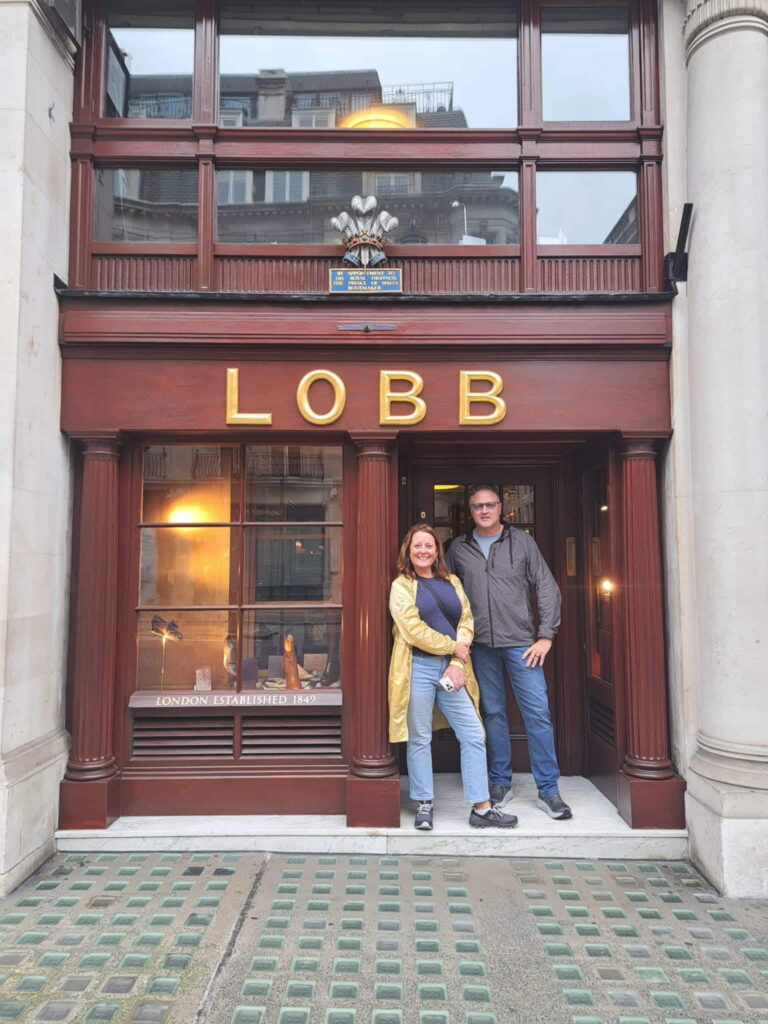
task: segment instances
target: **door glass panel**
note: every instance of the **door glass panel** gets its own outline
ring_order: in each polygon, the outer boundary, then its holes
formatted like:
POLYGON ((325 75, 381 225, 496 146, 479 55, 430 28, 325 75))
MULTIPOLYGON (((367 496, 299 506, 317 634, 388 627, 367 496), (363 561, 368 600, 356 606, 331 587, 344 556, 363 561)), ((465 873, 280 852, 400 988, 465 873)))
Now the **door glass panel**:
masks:
POLYGON ((464 530, 466 523, 466 489, 464 484, 436 484, 434 488, 434 513, 432 523, 440 539, 445 543, 464 530))
POLYGON ((523 529, 530 534, 534 536, 535 514, 535 488, 531 485, 504 485, 503 490, 503 517, 509 524, 523 529))

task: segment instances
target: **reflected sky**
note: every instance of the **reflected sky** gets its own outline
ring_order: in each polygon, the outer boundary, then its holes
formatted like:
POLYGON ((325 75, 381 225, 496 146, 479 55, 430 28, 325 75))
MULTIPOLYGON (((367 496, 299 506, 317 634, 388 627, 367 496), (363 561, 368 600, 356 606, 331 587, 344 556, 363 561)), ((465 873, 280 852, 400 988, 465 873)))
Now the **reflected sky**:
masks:
POLYGON ((637 183, 636 175, 631 172, 576 171, 539 171, 536 177, 537 233, 539 245, 554 244, 602 244, 636 195, 637 183))

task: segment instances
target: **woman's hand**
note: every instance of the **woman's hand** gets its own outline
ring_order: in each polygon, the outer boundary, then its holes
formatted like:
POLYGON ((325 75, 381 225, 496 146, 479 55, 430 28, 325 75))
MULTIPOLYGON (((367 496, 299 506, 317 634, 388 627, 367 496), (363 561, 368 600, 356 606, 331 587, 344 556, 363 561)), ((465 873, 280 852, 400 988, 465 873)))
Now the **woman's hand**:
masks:
POLYGON ((468 661, 470 647, 466 642, 457 642, 455 647, 453 656, 464 663, 468 661))
POLYGON ((464 670, 460 666, 450 665, 446 669, 444 673, 452 682, 455 690, 461 690, 466 684, 466 678, 464 670))

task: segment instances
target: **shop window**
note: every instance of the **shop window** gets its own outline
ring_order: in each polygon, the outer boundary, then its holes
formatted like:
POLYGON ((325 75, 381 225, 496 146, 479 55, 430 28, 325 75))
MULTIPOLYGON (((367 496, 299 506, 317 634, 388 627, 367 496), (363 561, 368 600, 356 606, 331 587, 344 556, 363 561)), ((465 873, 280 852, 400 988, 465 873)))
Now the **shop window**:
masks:
POLYGON ((232 691, 337 688, 341 685, 340 654, 342 554, 342 451, 338 447, 253 445, 240 446, 154 445, 144 448, 137 639, 137 690, 148 692, 232 691))
POLYGON ((106 117, 153 119, 190 119, 192 114, 194 55, 194 5, 192 0, 186 3, 171 3, 166 0, 105 0, 106 31, 106 60, 105 113, 106 117))
POLYGON ((637 178, 634 172, 612 171, 538 171, 536 178, 537 231, 539 246, 557 245, 638 244, 640 240, 637 199, 637 178))
POLYGON ((334 128, 511 128, 517 124, 517 30, 515 6, 507 0, 488 0, 479 7, 447 9, 439 0, 421 0, 417 5, 398 0, 375 6, 344 3, 322 8, 313 0, 295 0, 289 5, 251 0, 230 0, 221 4, 219 61, 221 108, 240 104, 244 126, 334 128), (295 114, 310 108, 315 111, 311 125, 295 114), (445 81, 446 69, 450 67, 451 81, 445 81))
POLYGON ((629 8, 622 5, 598 6, 542 6, 541 11, 541 43, 543 120, 548 121, 626 121, 630 119, 629 8))
POLYGON ((349 205, 351 195, 375 193, 400 224, 388 234, 391 244, 519 244, 518 172, 493 170, 389 171, 341 169, 252 171, 252 191, 245 203, 235 206, 229 201, 231 174, 242 172, 218 171, 218 198, 217 234, 218 242, 338 244, 339 236, 329 221, 349 205))
POLYGON ((97 242, 195 242, 197 235, 198 197, 198 173, 196 168, 96 168, 94 184, 94 237, 97 242))

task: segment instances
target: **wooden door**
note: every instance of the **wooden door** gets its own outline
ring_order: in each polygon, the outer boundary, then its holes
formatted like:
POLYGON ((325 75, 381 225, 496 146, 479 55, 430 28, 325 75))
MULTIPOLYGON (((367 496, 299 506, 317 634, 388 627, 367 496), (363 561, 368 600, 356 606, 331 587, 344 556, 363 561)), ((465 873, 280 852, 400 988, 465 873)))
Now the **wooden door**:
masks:
MULTIPOLYGON (((481 460, 475 459, 472 466, 458 464, 455 471, 428 469, 417 471, 414 489, 415 506, 413 522, 424 522, 433 525, 446 546, 472 523, 467 499, 470 487, 479 484, 494 484, 502 495, 504 521, 531 534, 539 546, 550 568, 554 566, 553 497, 553 469, 537 467, 510 468, 494 464, 483 465, 481 460)), ((512 749, 512 771, 530 772, 530 765, 526 733, 511 688, 508 687, 507 701, 512 749)), ((432 745, 434 770, 440 772, 459 771, 459 747, 451 729, 437 732, 432 745)), ((557 694, 555 658, 551 654, 545 665, 552 721, 557 721, 557 694)))

